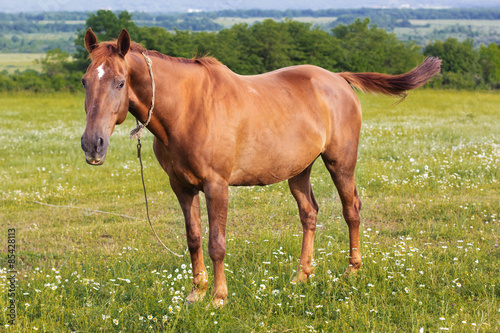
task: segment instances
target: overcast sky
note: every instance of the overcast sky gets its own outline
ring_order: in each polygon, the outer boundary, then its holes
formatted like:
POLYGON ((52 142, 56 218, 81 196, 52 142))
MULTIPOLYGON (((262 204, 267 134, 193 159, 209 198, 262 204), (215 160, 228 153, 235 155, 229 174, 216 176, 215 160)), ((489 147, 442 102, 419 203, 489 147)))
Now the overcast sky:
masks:
POLYGON ((271 9, 315 9, 338 8, 381 7, 393 7, 409 6, 413 8, 438 8, 461 7, 500 7, 500 0, 372 0, 360 0, 356 1, 348 0, 234 0, 216 0, 212 1, 200 0, 106 0, 0 0, 0 12, 19 12, 67 11, 94 11, 100 9, 157 12, 173 12, 177 11, 184 12, 190 9, 199 9, 209 11, 228 9, 248 9, 252 8, 271 9))

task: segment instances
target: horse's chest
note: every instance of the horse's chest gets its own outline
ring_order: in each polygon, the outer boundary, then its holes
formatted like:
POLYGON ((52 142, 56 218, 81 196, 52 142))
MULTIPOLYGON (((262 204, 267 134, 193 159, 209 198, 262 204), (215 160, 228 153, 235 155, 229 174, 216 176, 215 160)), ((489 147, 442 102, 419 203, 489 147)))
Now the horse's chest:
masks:
POLYGON ((202 169, 199 162, 195 157, 185 153, 180 155, 177 151, 173 151, 161 143, 157 140, 154 141, 154 151, 158 161, 162 167, 167 173, 170 178, 174 177, 177 180, 185 184, 186 185, 201 188, 203 173, 199 171, 202 169))

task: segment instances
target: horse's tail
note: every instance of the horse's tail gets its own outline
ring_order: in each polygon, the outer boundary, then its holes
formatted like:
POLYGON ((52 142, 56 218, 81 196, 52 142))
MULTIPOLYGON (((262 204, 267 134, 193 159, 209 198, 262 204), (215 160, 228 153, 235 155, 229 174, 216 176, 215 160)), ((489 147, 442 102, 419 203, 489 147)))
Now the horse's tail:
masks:
POLYGON ((358 73, 342 72, 338 74, 348 82, 353 87, 363 92, 378 93, 393 96, 400 96, 403 100, 406 96, 406 91, 417 88, 423 85, 431 78, 440 72, 441 64, 441 60, 435 57, 428 57, 418 66, 412 70, 404 74, 396 75, 392 75, 376 73, 358 73))

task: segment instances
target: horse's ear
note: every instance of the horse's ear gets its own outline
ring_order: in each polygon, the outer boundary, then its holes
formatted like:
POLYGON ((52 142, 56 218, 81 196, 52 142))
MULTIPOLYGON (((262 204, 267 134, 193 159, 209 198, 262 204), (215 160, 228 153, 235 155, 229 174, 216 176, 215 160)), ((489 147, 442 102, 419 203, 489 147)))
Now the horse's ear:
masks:
POLYGON ((97 38, 95 34, 92 30, 93 29, 89 28, 86 33, 84 42, 85 44, 85 46, 89 53, 91 53, 98 45, 98 43, 97 38))
POLYGON ((130 36, 127 30, 126 29, 122 29, 122 31, 120 35, 117 40, 117 45, 118 51, 121 56, 125 56, 128 51, 129 51, 131 42, 130 36))

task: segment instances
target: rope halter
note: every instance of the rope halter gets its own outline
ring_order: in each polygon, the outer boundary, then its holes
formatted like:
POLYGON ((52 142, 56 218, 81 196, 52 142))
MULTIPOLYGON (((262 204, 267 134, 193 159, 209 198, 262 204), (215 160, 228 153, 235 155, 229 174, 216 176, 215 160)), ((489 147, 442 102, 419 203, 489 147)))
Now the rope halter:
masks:
POLYGON ((131 130, 129 135, 130 139, 135 139, 139 140, 143 135, 144 128, 149 125, 151 119, 154 106, 155 98, 155 84, 152 67, 152 62, 150 58, 143 52, 142 53, 143 57, 144 57, 148 67, 150 76, 151 77, 152 87, 152 99, 150 108, 148 113, 148 117, 146 123, 142 124, 138 122, 140 121, 136 117, 136 122, 137 126, 132 131, 131 130))

